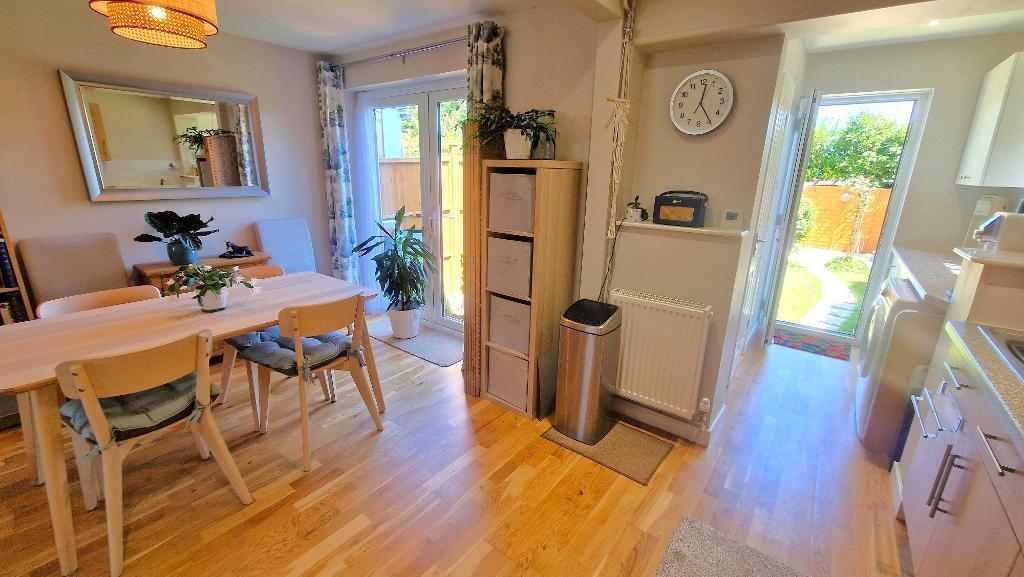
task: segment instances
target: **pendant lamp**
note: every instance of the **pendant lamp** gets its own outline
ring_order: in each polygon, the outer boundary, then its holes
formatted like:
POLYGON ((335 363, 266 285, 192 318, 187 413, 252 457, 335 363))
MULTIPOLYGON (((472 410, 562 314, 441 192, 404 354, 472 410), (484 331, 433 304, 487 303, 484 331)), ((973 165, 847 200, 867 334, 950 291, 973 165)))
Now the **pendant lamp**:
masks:
POLYGON ((92 9, 101 14, 107 16, 112 32, 122 37, 154 45, 188 49, 201 49, 207 46, 207 37, 218 33, 215 0, 90 0, 89 4, 92 9))

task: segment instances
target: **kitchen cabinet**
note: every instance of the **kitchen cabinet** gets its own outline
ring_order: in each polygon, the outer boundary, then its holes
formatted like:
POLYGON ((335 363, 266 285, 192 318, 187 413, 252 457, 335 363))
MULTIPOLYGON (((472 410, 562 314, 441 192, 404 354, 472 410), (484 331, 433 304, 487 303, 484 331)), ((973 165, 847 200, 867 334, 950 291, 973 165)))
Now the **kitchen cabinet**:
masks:
MULTIPOLYGON (((951 338, 948 326, 938 347, 926 389, 913 397, 915 418, 905 452, 904 470, 903 509, 908 530, 911 557, 916 577, 1024 577, 1020 535, 1020 504, 1014 501, 1024 477, 1012 470, 1001 476, 993 467, 992 441, 1008 438, 992 415, 998 410, 967 353, 951 338)), ((1021 457, 1011 443, 1003 443, 995 457, 1015 465, 1021 457)))
POLYGON ((1024 52, 1018 52, 1009 57, 986 75, 982 84, 956 183, 966 185, 1004 187, 1024 187, 1024 52))

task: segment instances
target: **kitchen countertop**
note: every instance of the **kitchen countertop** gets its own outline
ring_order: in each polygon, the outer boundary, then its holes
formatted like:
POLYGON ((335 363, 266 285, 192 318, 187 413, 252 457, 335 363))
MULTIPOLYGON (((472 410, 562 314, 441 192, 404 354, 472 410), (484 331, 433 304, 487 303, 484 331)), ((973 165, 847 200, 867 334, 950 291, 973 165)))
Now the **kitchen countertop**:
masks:
POLYGON ((1018 447, 1024 447, 1024 382, 1014 371, 996 348, 981 331, 978 324, 956 321, 947 324, 947 332, 969 353, 997 401, 1005 410, 1008 420, 1013 426, 1009 432, 1016 437, 1014 441, 1018 447))
POLYGON ((1024 251, 1005 251, 975 248, 958 248, 953 251, 958 255, 969 261, 983 264, 1000 266, 1014 268, 1024 268, 1024 251))
POLYGON ((961 267, 961 260, 952 252, 944 252, 915 249, 903 247, 893 247, 894 255, 902 262, 911 282, 921 299, 929 304, 943 310, 947 309, 950 302, 949 293, 955 284, 961 267))

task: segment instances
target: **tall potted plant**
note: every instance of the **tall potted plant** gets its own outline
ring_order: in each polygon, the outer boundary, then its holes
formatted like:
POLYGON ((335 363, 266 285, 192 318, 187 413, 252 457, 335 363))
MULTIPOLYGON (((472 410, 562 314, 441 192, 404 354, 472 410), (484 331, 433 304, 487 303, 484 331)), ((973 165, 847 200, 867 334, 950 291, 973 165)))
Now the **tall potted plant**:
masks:
POLYGON ((166 243, 169 260, 174 264, 180 266, 191 264, 197 261, 198 252, 202 247, 202 237, 218 232, 217 228, 209 231, 209 224, 215 219, 211 217, 204 221, 199 214, 190 214, 182 216, 173 211, 161 211, 159 212, 147 212, 144 217, 146 222, 162 236, 157 236, 147 233, 139 235, 133 239, 138 242, 157 242, 166 243))
POLYGON ((393 334, 397 338, 406 339, 416 337, 419 331, 419 311, 424 301, 424 292, 429 272, 437 273, 436 258, 419 236, 422 232, 414 228, 402 229, 406 209, 403 205, 394 216, 394 228, 390 231, 378 223, 378 228, 385 234, 372 236, 359 243, 353 250, 361 256, 368 255, 381 248, 371 257, 375 264, 376 279, 389 303, 388 312, 393 334))
POLYGON ((554 144, 557 134, 553 110, 542 110, 534 109, 514 114, 504 104, 484 103, 473 118, 479 123, 478 136, 483 143, 499 138, 504 139, 506 159, 529 159, 550 160, 554 158, 554 144))

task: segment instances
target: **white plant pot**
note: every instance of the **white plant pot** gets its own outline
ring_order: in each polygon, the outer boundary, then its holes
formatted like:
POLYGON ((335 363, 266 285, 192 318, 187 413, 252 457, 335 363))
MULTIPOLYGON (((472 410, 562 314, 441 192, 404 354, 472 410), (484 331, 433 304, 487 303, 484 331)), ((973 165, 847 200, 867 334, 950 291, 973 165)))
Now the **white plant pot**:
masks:
POLYGON ((625 218, 626 222, 634 223, 638 223, 642 222, 642 209, 636 208, 626 208, 625 218))
POLYGON ((393 337, 401 339, 409 339, 417 336, 420 328, 419 310, 413 310, 399 311, 390 309, 387 313, 391 324, 393 337))
POLYGON ((523 159, 530 159, 532 143, 530 138, 517 129, 508 130, 504 133, 505 151, 506 159, 512 160, 523 159))
POLYGON ((208 292, 200 299, 198 299, 202 310, 209 313, 220 311, 226 309, 228 302, 228 293, 226 290, 219 292, 208 292))

